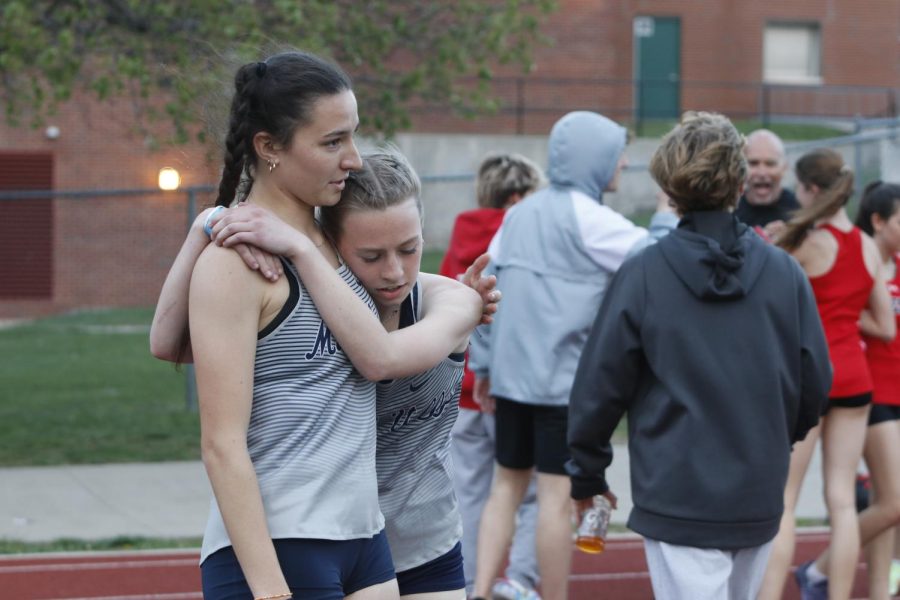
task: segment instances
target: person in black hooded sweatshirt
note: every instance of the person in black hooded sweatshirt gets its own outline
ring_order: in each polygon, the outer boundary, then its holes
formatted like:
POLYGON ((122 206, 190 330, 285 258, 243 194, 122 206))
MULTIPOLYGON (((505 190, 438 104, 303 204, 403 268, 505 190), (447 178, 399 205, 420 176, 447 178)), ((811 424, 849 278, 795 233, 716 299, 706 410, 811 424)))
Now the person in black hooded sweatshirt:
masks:
POLYGON ((779 527, 791 447, 816 425, 825 407, 831 380, 828 350, 809 281, 795 260, 782 250, 768 244, 731 214, 747 176, 742 137, 724 115, 690 112, 664 139, 650 162, 651 174, 682 215, 677 229, 623 264, 613 277, 580 360, 571 396, 568 439, 572 457, 567 466, 579 515, 590 506, 592 495, 611 494, 603 474, 612 461, 611 434, 627 411, 633 507, 627 525, 645 537, 645 550, 656 599, 755 599, 772 541, 779 527))

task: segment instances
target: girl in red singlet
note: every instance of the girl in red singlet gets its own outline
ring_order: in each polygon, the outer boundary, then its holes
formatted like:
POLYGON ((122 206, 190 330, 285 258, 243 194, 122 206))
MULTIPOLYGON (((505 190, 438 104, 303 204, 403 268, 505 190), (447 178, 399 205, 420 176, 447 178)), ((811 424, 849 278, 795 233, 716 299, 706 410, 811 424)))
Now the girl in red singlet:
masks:
MULTIPOLYGON (((879 516, 892 521, 896 525, 900 519, 900 335, 889 343, 867 334, 873 330, 868 313, 864 312, 860 324, 866 344, 866 354, 873 383, 873 403, 870 414, 864 449, 864 455, 874 489, 874 502, 859 517, 862 538, 867 540, 866 531, 879 516)), ((874 238, 885 272, 895 320, 900 329, 900 185, 877 181, 867 186, 860 204, 855 225, 874 238)), ((888 600, 890 592, 888 584, 894 541, 894 527, 879 534, 867 546, 868 556, 869 600, 888 600)))
MULTIPOLYGON (((872 391, 872 384, 858 323, 864 309, 868 311, 870 334, 886 340, 894 337, 895 325, 883 273, 882 261, 874 241, 853 225, 845 209, 853 190, 853 174, 836 151, 819 149, 802 156, 796 163, 797 196, 801 206, 777 240, 777 244, 792 254, 810 278, 828 343, 833 369, 833 380, 828 409, 820 425, 794 446, 785 493, 785 510, 773 548, 760 598, 780 598, 794 550, 795 509, 801 485, 817 440, 821 432, 825 499, 831 527, 831 540, 828 551, 818 560, 799 566, 796 576, 803 598, 849 598, 861 543, 860 529, 855 508, 856 469, 861 458, 872 391)), ((891 524, 882 518, 866 533, 872 536, 891 524)))

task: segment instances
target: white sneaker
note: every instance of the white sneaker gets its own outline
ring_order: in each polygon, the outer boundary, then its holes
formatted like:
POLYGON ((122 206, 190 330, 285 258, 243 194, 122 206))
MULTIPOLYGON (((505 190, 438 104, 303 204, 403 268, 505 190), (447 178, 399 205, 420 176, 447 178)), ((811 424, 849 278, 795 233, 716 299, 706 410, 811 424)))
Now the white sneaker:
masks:
POLYGON ((495 584, 492 590, 492 595, 495 600, 541 600, 540 596, 535 590, 527 588, 519 582, 511 579, 500 579, 495 584))
POLYGON ((894 559, 891 566, 889 578, 889 594, 894 595, 900 593, 900 560, 894 559))

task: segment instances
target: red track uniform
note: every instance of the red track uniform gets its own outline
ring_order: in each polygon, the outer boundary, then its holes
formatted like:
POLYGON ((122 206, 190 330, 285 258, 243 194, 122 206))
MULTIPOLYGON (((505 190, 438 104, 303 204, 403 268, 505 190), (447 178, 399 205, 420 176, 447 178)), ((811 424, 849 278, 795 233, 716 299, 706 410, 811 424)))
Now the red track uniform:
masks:
MULTIPOLYGON (((868 336, 864 337, 867 347, 866 354, 874 388, 873 403, 887 405, 900 406, 900 336, 895 336, 892 342, 885 342, 868 336)), ((894 278, 887 283, 898 328, 900 330, 900 254, 896 254, 894 258, 896 269, 894 278)))
POLYGON ((838 242, 838 252, 833 266, 827 273, 810 279, 828 344, 833 371, 833 381, 830 398, 844 398, 872 392, 873 387, 858 322, 862 311, 867 305, 874 280, 866 268, 863 256, 861 231, 855 227, 847 233, 829 225, 823 225, 822 229, 829 231, 838 242))

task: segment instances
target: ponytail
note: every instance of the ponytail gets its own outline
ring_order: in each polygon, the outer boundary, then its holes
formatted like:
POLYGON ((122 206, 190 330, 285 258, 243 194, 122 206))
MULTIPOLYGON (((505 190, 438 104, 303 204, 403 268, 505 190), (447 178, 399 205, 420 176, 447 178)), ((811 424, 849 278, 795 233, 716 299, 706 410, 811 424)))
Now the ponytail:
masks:
POLYGON ((871 236, 875 235, 874 228, 872 222, 872 216, 876 214, 884 221, 889 220, 900 208, 900 185, 875 181, 866 186, 861 199, 855 223, 861 230, 871 236))
POLYGON ((803 156, 797 161, 796 172, 798 181, 807 188, 815 185, 820 191, 814 203, 795 212, 778 238, 777 245, 790 252, 796 250, 802 243, 808 233, 816 223, 837 213, 849 200, 853 195, 854 177, 852 170, 844 164, 841 155, 831 149, 817 149, 803 156))

